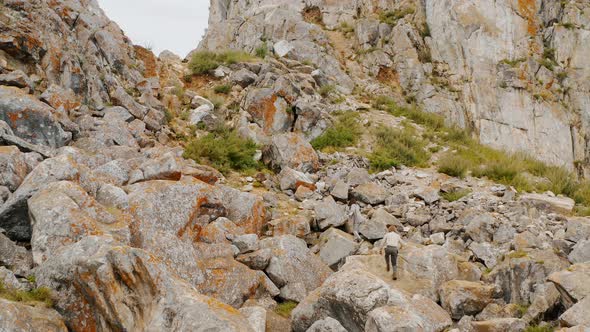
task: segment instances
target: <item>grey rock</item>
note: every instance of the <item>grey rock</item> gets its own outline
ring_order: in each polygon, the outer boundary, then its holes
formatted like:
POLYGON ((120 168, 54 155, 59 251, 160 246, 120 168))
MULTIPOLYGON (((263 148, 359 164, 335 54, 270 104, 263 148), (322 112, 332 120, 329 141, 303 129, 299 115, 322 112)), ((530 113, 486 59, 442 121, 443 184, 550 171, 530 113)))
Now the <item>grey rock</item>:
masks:
POLYGON ((415 196, 423 200, 427 205, 431 205, 436 202, 440 200, 440 198, 438 190, 432 189, 425 189, 427 190, 423 190, 415 192, 414 195, 415 196))
POLYGON ((13 272, 17 275, 24 277, 28 276, 29 272, 33 266, 32 254, 26 248, 19 246, 13 242, 7 237, 4 234, 0 233, 0 265, 8 267, 13 272))
POLYGON ((129 201, 127 193, 121 188, 107 183, 108 184, 102 184, 99 189, 96 196, 96 200, 101 204, 108 208, 113 207, 122 210, 127 210, 129 207, 129 201))
POLYGON ((579 326, 577 325, 586 326, 590 326, 590 296, 586 296, 585 298, 581 300, 566 311, 562 314, 559 318, 563 325, 568 326, 579 326))
POLYGON ((411 320, 411 324, 418 324, 428 330, 441 331, 451 325, 452 321, 446 312, 432 301, 424 297, 418 296, 411 297, 365 270, 351 268, 334 274, 319 288, 315 290, 304 299, 292 313, 293 330, 297 332, 307 330, 317 321, 326 319, 328 317, 336 317, 340 324, 348 331, 355 332, 366 331, 389 331, 386 327, 405 323, 411 320), (401 311, 400 315, 395 313, 401 311))
POLYGON ((329 266, 334 266, 347 257, 355 253, 359 246, 354 240, 353 236, 338 229, 334 228, 331 228, 321 234, 320 239, 320 250, 319 255, 323 262, 329 266))
POLYGON ((0 149, 0 186, 5 186, 13 193, 20 185, 28 173, 29 169, 25 159, 25 154, 21 152, 16 146, 2 146, 0 149))
POLYGON ((353 189, 351 194, 353 198, 367 204, 376 205, 380 204, 384 202, 388 195, 385 189, 381 186, 377 184, 371 182, 369 183, 362 184, 353 189))
POLYGON ((586 239, 590 239, 590 219, 586 218, 577 217, 575 218, 571 218, 567 220, 565 239, 575 242, 586 239))
POLYGON ((242 315, 246 317, 253 331, 254 332, 266 332, 266 325, 267 315, 266 311, 263 307, 257 306, 250 306, 248 307, 244 307, 239 310, 242 315))
POLYGON ((450 313, 452 318, 457 320, 466 315, 475 315, 484 309, 488 304, 492 302, 495 294, 495 287, 492 285, 486 285, 482 283, 458 280, 452 280, 443 284, 439 290, 442 307, 450 313))
POLYGON ((587 297, 590 293, 590 285, 587 281, 590 276, 590 264, 586 263, 581 263, 570 266, 568 269, 552 273, 547 279, 555 284, 562 295, 562 299, 566 306, 567 307, 571 307, 575 303, 587 297))
POLYGON ((304 140, 302 136, 296 133, 287 133, 283 134, 273 135, 271 144, 264 149, 263 154, 263 161, 267 164, 276 169, 281 169, 285 167, 289 167, 302 172, 313 172, 318 170, 319 166, 319 162, 317 154, 313 148, 308 142, 304 140))
POLYGON ((280 40, 273 45, 273 47, 275 54, 279 57, 284 57, 294 48, 288 41, 284 40, 280 40))
POLYGON ((484 321, 472 322, 472 327, 477 331, 488 331, 493 332, 512 331, 519 332, 524 331, 527 325, 523 320, 516 318, 500 318, 484 321))
POLYGON ((331 191, 330 190, 330 195, 336 199, 343 201, 347 201, 348 200, 349 192, 350 188, 348 184, 343 181, 339 180, 335 184, 331 191))
POLYGON ((370 181, 370 177, 367 170, 363 168, 361 168, 355 167, 350 170, 346 177, 346 182, 351 186, 356 186, 364 184, 369 182, 370 181))
POLYGON ((307 293, 319 287, 332 272, 327 265, 322 262, 320 258, 311 253, 307 247, 306 243, 302 240, 290 235, 269 238, 265 239, 259 242, 262 249, 271 249, 272 253, 269 265, 264 270, 277 287, 281 288, 289 284, 298 283, 304 285, 307 293))
POLYGON ((268 265, 272 256, 272 250, 267 248, 268 249, 263 249, 259 250, 249 253, 237 256, 236 259, 250 268, 254 270, 264 270, 268 265))
POLYGON ((247 234, 243 235, 240 235, 235 237, 232 241, 233 245, 235 245, 239 250, 240 254, 244 254, 247 253, 252 252, 258 249, 258 236, 255 234, 247 234))
POLYGON ((288 167, 284 167, 281 171, 278 176, 280 189, 284 191, 287 190, 292 190, 294 191, 298 189, 298 187, 302 185, 315 190, 315 182, 308 176, 304 173, 300 172, 288 167))
POLYGON ((393 223, 397 220, 383 209, 379 209, 374 212, 371 218, 367 220, 360 224, 359 229, 359 233, 369 240, 378 240, 384 237, 388 233, 388 229, 389 223, 393 223))
POLYGON ((28 215, 27 206, 27 200, 40 189, 52 182, 64 180, 76 180, 79 174, 78 166, 74 160, 67 155, 61 155, 54 158, 47 159, 40 164, 30 173, 26 177, 21 185, 5 203, 0 209, 0 227, 4 228, 7 232, 8 237, 16 240, 27 241, 31 238, 31 228, 28 215))
POLYGON ((337 204, 331 196, 327 196, 321 201, 316 203, 315 207, 314 207, 316 218, 317 223, 320 229, 324 230, 330 227, 339 227, 345 224, 348 218, 345 206, 337 204))
POLYGON ((67 332, 68 330, 62 317, 55 310, 47 308, 31 306, 23 303, 14 302, 0 298, 0 331, 21 332, 33 332, 37 331, 58 332, 67 332))
POLYGON ((308 292, 303 284, 296 282, 298 283, 292 283, 288 284, 281 288, 279 296, 283 299, 287 301, 301 302, 304 299, 308 292))
POLYGON ((568 256, 568 259, 573 263, 579 263, 590 262, 590 240, 581 240, 574 246, 572 250, 568 256))
POLYGON ((257 75, 245 68, 244 68, 232 73, 230 77, 230 80, 235 84, 237 84, 244 88, 250 85, 255 82, 258 77, 257 76, 257 75))
POLYGON ((319 320, 313 323, 306 332, 347 332, 347 330, 336 320, 330 317, 326 317, 325 319, 319 320))
POLYGON ((57 310, 64 313, 64 317, 76 331, 84 330, 76 322, 85 322, 102 330, 109 329, 108 324, 115 324, 129 330, 142 329, 166 331, 171 324, 180 330, 203 331, 219 329, 226 331, 252 331, 246 319, 236 311, 214 299, 200 294, 192 287, 169 272, 162 263, 143 250, 121 245, 106 237, 89 236, 70 246, 58 255, 51 257, 36 270, 37 284, 54 290, 57 310), (120 312, 142 312, 142 315, 120 315, 120 312), (82 307, 85 310, 67 310, 73 306, 82 307), (132 279, 120 278, 115 276, 136 276, 132 279), (134 284, 125 284, 124 280, 135 280, 134 284), (155 308, 147 312, 139 309, 147 307, 155 308), (93 287, 96 285, 110 285, 111 287, 93 287), (118 292, 122 288, 126 288, 126 293, 118 292), (101 300, 109 298, 108 304, 101 300), (119 308, 116 312, 108 308, 119 308))
POLYGON ((65 132, 55 115, 56 112, 50 107, 31 96, 24 93, 17 88, 6 87, 0 86, 0 120, 5 121, 12 129, 17 136, 30 143, 44 146, 52 148, 57 148, 66 145, 71 139, 71 133, 65 132))

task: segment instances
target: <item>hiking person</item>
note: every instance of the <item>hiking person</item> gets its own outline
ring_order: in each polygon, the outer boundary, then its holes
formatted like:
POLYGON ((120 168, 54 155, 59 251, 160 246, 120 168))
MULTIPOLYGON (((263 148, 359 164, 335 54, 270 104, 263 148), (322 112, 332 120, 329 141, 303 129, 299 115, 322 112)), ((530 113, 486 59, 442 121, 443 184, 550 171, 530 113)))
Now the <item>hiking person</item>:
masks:
POLYGON ((390 262, 392 267, 393 275, 393 280, 397 280, 397 260, 400 248, 403 242, 398 234, 394 232, 389 232, 384 236, 383 240, 383 244, 382 253, 384 250, 384 255, 388 273, 390 270, 390 262))
POLYGON ((359 233, 360 225, 365 222, 365 220, 361 212, 360 207, 358 204, 355 203, 350 206, 349 219, 352 224, 353 232, 356 242, 360 242, 362 239, 359 233))

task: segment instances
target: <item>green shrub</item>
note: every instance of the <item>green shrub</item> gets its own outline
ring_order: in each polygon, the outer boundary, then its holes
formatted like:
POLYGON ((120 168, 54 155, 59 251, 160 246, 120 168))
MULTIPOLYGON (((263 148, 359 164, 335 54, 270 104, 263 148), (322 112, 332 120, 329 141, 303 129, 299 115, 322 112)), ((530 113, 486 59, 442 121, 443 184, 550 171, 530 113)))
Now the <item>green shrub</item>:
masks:
POLYGON ((361 131, 358 120, 358 114, 356 113, 349 112, 338 117, 333 126, 327 129, 322 135, 311 141, 312 146, 317 150, 324 150, 329 149, 336 150, 356 145, 357 141, 361 134, 361 131))
POLYGON ((416 11, 415 10, 411 8, 407 8, 403 9, 400 9, 392 11, 387 11, 380 14, 380 18, 381 22, 391 25, 395 25, 399 19, 412 14, 416 11))
POLYGON ((449 192, 445 192, 441 194, 441 197, 449 202, 453 202, 458 200, 472 193, 471 192, 471 191, 467 189, 457 189, 459 190, 454 190, 449 192))
POLYGON ((220 65, 219 61, 217 61, 215 52, 205 51, 200 51, 193 54, 193 55, 189 63, 189 68, 193 74, 205 74, 212 70, 216 69, 220 65))
POLYGON ((467 160, 457 155, 453 154, 447 154, 438 161, 438 172, 449 175, 450 176, 462 178, 464 177, 471 166, 467 160))
POLYGON ((268 54, 268 46, 266 42, 263 43, 263 44, 255 49, 255 55, 260 58, 265 59, 268 54))
POLYGON ((408 107, 398 106, 394 100, 383 96, 377 99, 375 103, 376 107, 386 111, 395 116, 402 116, 407 118, 418 124, 426 127, 432 130, 438 131, 445 128, 444 118, 442 116, 435 114, 421 111, 415 106, 408 107))
POLYGON ((251 55, 242 51, 232 50, 227 50, 218 53, 209 51, 199 51, 194 53, 189 63, 189 68, 193 74, 201 75, 207 73, 221 65, 229 65, 241 62, 247 62, 253 59, 251 55))
POLYGON ((530 325, 532 326, 528 326, 524 331, 525 332, 552 332, 556 329, 555 328, 549 325, 542 325, 544 326, 536 325, 530 325))
POLYGON ((277 306, 275 309, 275 313, 283 317, 288 318, 290 317, 292 311, 296 308, 298 304, 296 302, 292 301, 288 301, 281 303, 277 304, 277 306))
POLYGON ((232 169, 237 170, 245 170, 258 168, 260 164, 253 158, 258 148, 254 141, 239 136, 236 130, 232 130, 224 127, 220 127, 203 137, 192 140, 186 147, 183 156, 194 160, 198 163, 207 163, 223 172, 227 172, 232 169))
POLYGON ((3 281, 0 280, 0 297, 11 301, 29 303, 33 303, 38 302, 42 303, 46 306, 49 307, 53 306, 53 302, 51 296, 51 290, 46 287, 35 288, 29 291, 25 291, 12 289, 9 288, 4 285, 3 281))
POLYGON ((426 150, 427 142, 419 138, 411 127, 407 127, 402 130, 382 126, 377 129, 375 134, 376 140, 376 146, 373 151, 369 156, 371 167, 374 171, 382 171, 392 167, 396 167, 401 165, 423 167, 427 166, 430 156, 429 152, 426 150))
POLYGON ((218 85, 214 87, 214 92, 220 94, 228 94, 231 90, 231 85, 227 84, 221 84, 223 85, 218 85))
POLYGON ((326 97, 330 94, 334 92, 336 89, 334 85, 323 85, 318 91, 318 92, 322 97, 326 97))

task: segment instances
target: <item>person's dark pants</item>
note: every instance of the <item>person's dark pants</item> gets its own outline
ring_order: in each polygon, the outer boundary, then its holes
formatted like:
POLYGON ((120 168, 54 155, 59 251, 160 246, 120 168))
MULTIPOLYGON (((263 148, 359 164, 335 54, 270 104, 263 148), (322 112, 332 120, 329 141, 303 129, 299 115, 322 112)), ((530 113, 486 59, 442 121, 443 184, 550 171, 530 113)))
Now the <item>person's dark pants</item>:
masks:
POLYGON ((393 278, 396 279, 397 277, 397 264, 398 248, 393 246, 387 246, 384 251, 385 255, 385 259, 387 267, 387 271, 391 270, 390 269, 390 261, 391 263, 393 274, 393 278))

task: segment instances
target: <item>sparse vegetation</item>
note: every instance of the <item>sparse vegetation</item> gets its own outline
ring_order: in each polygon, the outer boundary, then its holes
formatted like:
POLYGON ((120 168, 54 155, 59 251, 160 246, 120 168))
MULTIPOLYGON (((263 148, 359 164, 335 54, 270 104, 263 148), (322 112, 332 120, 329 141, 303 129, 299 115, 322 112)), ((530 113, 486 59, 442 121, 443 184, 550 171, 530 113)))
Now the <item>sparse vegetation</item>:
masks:
POLYGON ((402 129, 389 128, 382 126, 377 129, 375 133, 376 141, 376 146, 373 152, 369 156, 372 171, 381 171, 402 165, 409 166, 426 167, 430 158, 430 153, 426 150, 427 142, 419 138, 412 126, 407 126, 402 129))
POLYGON ((239 136, 236 130, 220 126, 208 134, 200 138, 194 139, 186 146, 183 157, 192 159, 199 163, 206 163, 216 168, 225 173, 233 169, 242 171, 250 169, 255 169, 259 167, 259 163, 253 158, 258 147, 254 141, 239 136))
POLYGON ((336 89, 335 85, 331 85, 325 85, 321 87, 318 91, 318 92, 321 96, 325 98, 326 97, 335 91, 336 89))
POLYGON ((12 289, 8 287, 0 279, 0 297, 8 300, 18 302, 22 302, 27 304, 42 303, 47 307, 53 306, 53 302, 51 298, 51 290, 45 287, 35 288, 29 291, 18 290, 12 289))
POLYGON ((471 192, 471 191, 467 189, 459 189, 448 192, 441 193, 441 197, 446 200, 450 202, 454 202, 472 193, 471 192))
POLYGON ((290 317, 292 311, 296 308, 298 304, 296 302, 292 301, 288 301, 277 304, 277 305, 274 312, 283 317, 288 318, 290 317))
POLYGON ((358 113, 348 112, 350 113, 345 113, 339 116, 332 127, 328 129, 320 136, 310 142, 316 150, 331 150, 333 151, 347 147, 352 146, 356 144, 361 133, 361 129, 358 123, 358 113))
POLYGON ((518 314, 518 317, 522 318, 526 313, 528 311, 529 305, 523 304, 516 304, 516 310, 518 314))
POLYGON ((524 58, 519 58, 517 59, 512 60, 508 59, 504 59, 500 61, 500 63, 508 65, 511 67, 515 67, 521 63, 526 61, 526 59, 524 58))
POLYGON ((525 332, 552 332, 556 329, 553 326, 549 325, 530 325, 532 326, 528 326, 524 331, 525 332))
POLYGON ((454 154, 450 153, 442 157, 438 162, 438 172, 451 176, 460 178, 464 178, 469 168, 468 162, 464 159, 454 154))
MULTIPOLYGON (((431 142, 450 147, 449 151, 439 159, 437 167, 440 172, 457 177, 463 177, 469 173, 476 177, 485 177, 493 181, 515 187, 518 191, 540 192, 551 191, 557 195, 569 196, 577 202, 576 213, 582 215, 590 215, 590 182, 578 180, 577 175, 561 167, 548 165, 522 153, 513 154, 491 148, 481 144, 469 134, 469 131, 459 128, 446 126, 442 117, 438 115, 424 112, 415 107, 400 107, 392 99, 385 97, 379 97, 374 101, 375 107, 385 110, 396 116, 403 116, 422 126, 425 130, 421 133, 421 137, 431 142)), ((415 139, 421 139, 418 135, 415 139)))
POLYGON ((247 62, 252 60, 253 56, 242 51, 232 50, 227 50, 221 52, 201 51, 194 53, 189 63, 189 68, 193 74, 198 75, 206 74, 211 71, 222 65, 229 65, 241 62, 247 62))
POLYGON ((221 84, 223 85, 218 85, 214 87, 214 92, 218 94, 228 94, 231 90, 231 85, 227 84, 221 84))
POLYGON ((268 54, 268 46, 266 42, 263 43, 263 44, 255 49, 255 53, 257 57, 264 59, 268 54))
POLYGON ((406 8, 404 9, 400 9, 392 11, 387 11, 380 14, 380 18, 381 22, 391 25, 396 25, 397 21, 403 18, 408 15, 414 14, 415 10, 412 8, 406 8))

